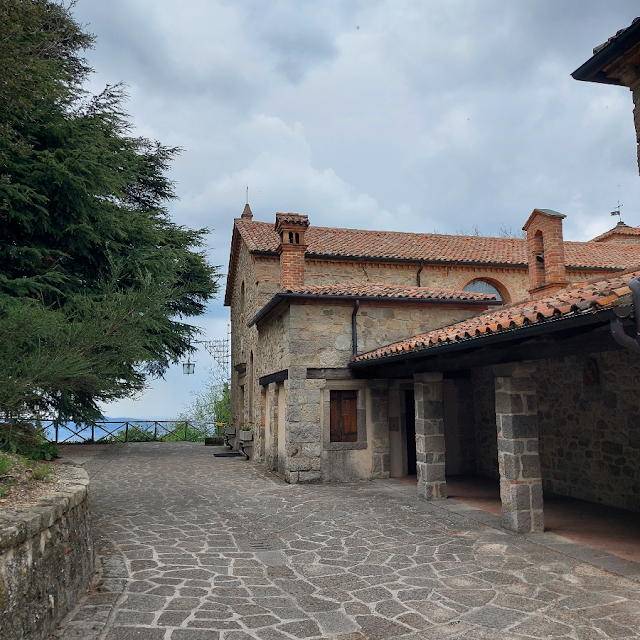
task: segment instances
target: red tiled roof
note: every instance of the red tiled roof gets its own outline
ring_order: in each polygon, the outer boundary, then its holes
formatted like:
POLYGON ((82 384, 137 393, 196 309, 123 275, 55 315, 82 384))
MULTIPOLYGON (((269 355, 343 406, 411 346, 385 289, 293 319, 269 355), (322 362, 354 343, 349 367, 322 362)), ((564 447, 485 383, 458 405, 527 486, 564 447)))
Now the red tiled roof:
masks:
POLYGON ((414 299, 464 300, 483 301, 491 302, 498 300, 494 294, 477 293, 462 291, 422 288, 415 286, 403 286, 374 283, 368 284, 355 283, 351 284, 338 284, 311 286, 307 286, 296 288, 283 289, 281 293, 293 293, 297 294, 331 296, 373 297, 401 299, 405 298, 414 299))
POLYGON ((446 344, 468 341, 492 334, 509 331, 552 320, 589 313, 614 306, 618 299, 630 293, 628 284, 631 279, 640 275, 640 270, 624 275, 593 283, 577 283, 545 299, 514 304, 467 320, 406 339, 358 356, 356 362, 374 361, 379 359, 428 349, 446 344))
POLYGON ((615 227, 600 235, 593 239, 592 242, 601 242, 615 236, 623 236, 632 237, 630 236, 640 237, 640 228, 636 227, 631 227, 620 221, 615 227))
MULTIPOLYGON (((397 260, 456 263, 501 264, 519 266, 527 266, 526 240, 517 238, 500 238, 473 236, 451 236, 447 235, 357 230, 309 226, 305 236, 308 247, 306 256, 331 256, 349 258, 367 258, 379 260, 397 260)), ((565 258, 568 267, 588 269, 624 269, 640 263, 640 245, 610 245, 606 243, 581 242, 564 242, 565 258)), ((238 219, 236 226, 251 252, 277 253, 279 238, 271 223, 238 219)))
MULTIPOLYGON (((626 27, 617 31, 615 35, 611 37, 605 42, 593 48, 593 54, 595 55, 601 51, 612 42, 614 41, 621 35, 629 29, 629 27, 626 27)), ((632 22, 630 26, 634 25, 634 24, 640 20, 640 17, 636 17, 632 22)))

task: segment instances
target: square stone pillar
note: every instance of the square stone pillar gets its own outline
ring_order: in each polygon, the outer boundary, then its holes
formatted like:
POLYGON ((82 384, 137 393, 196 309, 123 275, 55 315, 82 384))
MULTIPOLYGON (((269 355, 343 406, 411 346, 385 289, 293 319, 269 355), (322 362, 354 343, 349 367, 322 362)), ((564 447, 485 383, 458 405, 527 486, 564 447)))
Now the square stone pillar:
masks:
POLYGON ((371 405, 371 416, 372 440, 371 444, 372 456, 372 478, 388 478, 390 469, 389 419, 389 383, 387 379, 381 380, 372 380, 368 383, 370 391, 371 405))
POLYGON ((502 523, 505 528, 519 533, 540 532, 544 530, 542 483, 539 453, 539 428, 537 410, 537 401, 535 380, 533 376, 535 369, 535 363, 515 363, 494 366, 495 384, 495 398, 498 454, 500 478, 500 489, 502 505, 502 523))
POLYGON ((443 410, 442 373, 414 374, 415 419, 418 495, 429 500, 442 499, 446 498, 445 459, 444 415, 443 410))
POLYGON ((320 415, 320 392, 319 388, 322 384, 322 380, 307 380, 306 375, 307 371, 305 366, 291 366, 288 370, 288 378, 284 383, 286 404, 285 409, 285 450, 286 454, 284 475, 285 481, 292 484, 318 481, 321 476, 321 438, 320 415))

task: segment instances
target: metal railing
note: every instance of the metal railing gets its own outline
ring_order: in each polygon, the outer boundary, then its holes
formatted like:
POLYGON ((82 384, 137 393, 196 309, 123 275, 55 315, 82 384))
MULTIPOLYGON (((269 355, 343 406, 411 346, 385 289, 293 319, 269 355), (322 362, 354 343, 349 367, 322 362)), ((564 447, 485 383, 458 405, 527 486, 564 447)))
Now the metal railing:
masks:
POLYGON ((224 436, 225 423, 218 423, 198 422, 187 420, 158 420, 154 421, 134 420, 127 421, 99 421, 90 425, 71 423, 56 424, 52 421, 44 421, 40 423, 42 435, 50 442, 58 444, 73 443, 102 443, 133 442, 168 441, 204 441, 207 437, 224 436))

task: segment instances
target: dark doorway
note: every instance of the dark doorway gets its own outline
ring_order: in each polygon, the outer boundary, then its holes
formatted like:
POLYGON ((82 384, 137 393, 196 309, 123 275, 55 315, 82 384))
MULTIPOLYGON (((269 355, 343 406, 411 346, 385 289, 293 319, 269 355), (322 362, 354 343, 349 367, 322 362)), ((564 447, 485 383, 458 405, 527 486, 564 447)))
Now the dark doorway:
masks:
POLYGON ((417 471, 416 462, 415 420, 415 413, 414 390, 405 390, 405 397, 406 431, 407 463, 407 476, 416 475, 417 471))

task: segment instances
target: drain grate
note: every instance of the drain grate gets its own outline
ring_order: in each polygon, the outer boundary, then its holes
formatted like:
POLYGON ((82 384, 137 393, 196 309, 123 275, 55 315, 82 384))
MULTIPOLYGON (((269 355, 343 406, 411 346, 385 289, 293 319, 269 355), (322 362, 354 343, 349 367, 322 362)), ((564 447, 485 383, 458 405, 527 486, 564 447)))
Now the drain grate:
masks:
POLYGON ((223 453, 213 453, 214 457, 243 457, 245 456, 241 453, 237 452, 227 452, 223 453))

